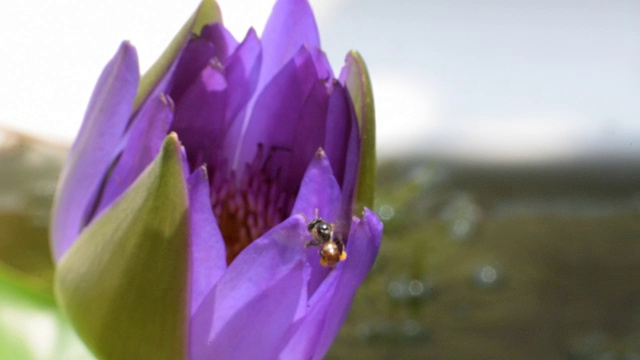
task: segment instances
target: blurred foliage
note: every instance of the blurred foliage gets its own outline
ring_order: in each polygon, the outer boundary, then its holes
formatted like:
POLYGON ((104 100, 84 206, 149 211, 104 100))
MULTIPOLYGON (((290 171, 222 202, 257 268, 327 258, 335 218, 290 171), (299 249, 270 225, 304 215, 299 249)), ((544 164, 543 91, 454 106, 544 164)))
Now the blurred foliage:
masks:
POLYGON ((44 296, 39 292, 4 274, 0 273, 0 359, 23 360, 82 360, 93 359, 93 357, 78 338, 64 317, 59 313, 53 300, 48 296, 44 296))
POLYGON ((49 252, 47 231, 50 208, 57 178, 66 151, 64 147, 46 143, 18 134, 0 130, 0 223, 0 359, 23 360, 77 360, 93 358, 57 309, 52 294, 53 265, 49 252))
MULTIPOLYGON (((640 170, 616 164, 551 168, 492 168, 454 165, 408 159, 384 162, 378 169, 379 181, 375 209, 386 225, 382 250, 372 272, 356 296, 351 312, 327 359, 627 359, 640 359, 640 234, 640 170)), ((0 132, 0 281, 0 359, 84 359, 89 357, 56 310, 51 295, 52 266, 47 243, 48 212, 65 149, 26 137, 0 132), (29 343, 36 337, 55 350, 34 351, 39 345, 29 343)))
POLYGON ((49 251, 47 230, 51 205, 58 175, 66 152, 64 147, 47 143, 19 134, 0 129, 0 189, 0 268, 32 287, 50 296, 53 273, 53 265, 49 251))

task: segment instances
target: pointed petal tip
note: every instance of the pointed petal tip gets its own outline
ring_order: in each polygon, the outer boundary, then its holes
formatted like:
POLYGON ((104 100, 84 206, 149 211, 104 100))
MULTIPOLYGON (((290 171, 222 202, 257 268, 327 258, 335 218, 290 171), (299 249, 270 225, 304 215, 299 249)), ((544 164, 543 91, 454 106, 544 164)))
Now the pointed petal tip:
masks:
POLYGON ((123 69, 123 74, 126 74, 135 81, 137 87, 139 80, 140 74, 138 56, 136 48, 132 44, 129 40, 125 40, 121 42, 115 55, 111 61, 112 63, 117 64, 123 69))
MULTIPOLYGON (((350 58, 361 59, 362 57, 358 50, 352 49, 351 49, 347 52, 346 57, 346 58, 350 58)), ((346 59, 345 60, 346 62, 346 59)))
POLYGON ((344 60, 345 66, 357 66, 358 70, 362 71, 363 70, 367 71, 366 70, 366 65, 363 57, 361 53, 354 49, 352 49, 348 51, 347 52, 344 60))
POLYGON ((181 141, 176 133, 172 131, 165 138, 163 142, 160 155, 166 160, 173 160, 174 156, 178 158, 182 167, 182 173, 185 180, 191 173, 188 162, 185 148, 181 141))
POLYGON ((135 47, 132 44, 130 40, 123 40, 120 45, 120 49, 123 50, 131 50, 135 51, 135 47))
POLYGON ((204 164, 200 166, 196 171, 198 171, 204 179, 208 181, 208 177, 209 178, 207 169, 206 164, 204 164))
POLYGON ((172 144, 177 144, 178 146, 180 145, 180 141, 178 135, 175 131, 171 131, 167 136, 164 141, 163 146, 168 146, 172 144))
POLYGON ((172 113, 176 112, 175 111, 175 104, 173 100, 169 95, 164 93, 160 93, 159 97, 161 102, 166 106, 167 106, 172 113))
POLYGON ((222 14, 219 6, 215 0, 202 0, 197 9, 194 15, 195 19, 193 20, 192 33, 199 34, 202 28, 206 25, 213 23, 222 23, 222 14))
POLYGON ((245 37, 245 38, 249 37, 249 36, 257 38, 259 37, 257 33, 257 32, 253 26, 247 30, 245 37))
POLYGON ((121 41, 118 47, 118 52, 129 51, 136 51, 136 49, 135 47, 129 39, 125 39, 121 41))
POLYGON ((338 219, 341 195, 340 186, 335 178, 328 158, 321 147, 319 148, 309 164, 302 180, 291 214, 305 214, 310 217, 314 216, 314 211, 319 210, 323 218, 333 222, 338 219))
POLYGON ((265 55, 260 79, 258 89, 262 88, 292 56, 294 56, 301 46, 307 46, 313 48, 320 48, 320 41, 319 34, 313 11, 308 1, 304 0, 278 0, 275 4, 269 17, 262 34, 262 42, 265 55))
POLYGON ((361 213, 362 215, 361 219, 364 219, 373 215, 377 216, 371 209, 365 206, 363 208, 361 213))
POLYGON ((362 212, 362 220, 365 224, 369 226, 370 231, 374 234, 377 234, 381 236, 383 229, 383 224, 377 214, 365 206, 362 212))

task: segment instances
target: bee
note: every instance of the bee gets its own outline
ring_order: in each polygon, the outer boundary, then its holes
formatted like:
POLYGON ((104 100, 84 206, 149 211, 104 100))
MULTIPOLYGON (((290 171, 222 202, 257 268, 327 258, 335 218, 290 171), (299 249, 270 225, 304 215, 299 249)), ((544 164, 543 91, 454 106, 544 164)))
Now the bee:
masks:
POLYGON ((312 236, 312 240, 306 243, 305 247, 316 246, 320 248, 319 252, 321 265, 327 267, 334 267, 338 262, 346 260, 347 254, 343 241, 334 233, 335 225, 319 218, 316 213, 316 218, 310 221, 308 225, 308 230, 312 236))

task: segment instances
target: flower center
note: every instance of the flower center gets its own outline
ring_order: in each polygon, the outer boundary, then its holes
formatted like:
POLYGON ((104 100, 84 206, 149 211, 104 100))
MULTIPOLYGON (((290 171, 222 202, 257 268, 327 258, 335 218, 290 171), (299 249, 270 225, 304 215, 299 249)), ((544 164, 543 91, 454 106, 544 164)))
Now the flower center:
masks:
POLYGON ((268 161, 262 161, 262 150, 259 146, 258 154, 252 163, 247 165, 241 180, 237 181, 235 172, 226 171, 221 169, 214 174, 211 191, 212 208, 225 242, 227 254, 227 262, 229 265, 241 251, 253 241, 288 217, 294 202, 294 198, 281 188, 281 183, 276 175, 271 177, 267 171, 268 161))

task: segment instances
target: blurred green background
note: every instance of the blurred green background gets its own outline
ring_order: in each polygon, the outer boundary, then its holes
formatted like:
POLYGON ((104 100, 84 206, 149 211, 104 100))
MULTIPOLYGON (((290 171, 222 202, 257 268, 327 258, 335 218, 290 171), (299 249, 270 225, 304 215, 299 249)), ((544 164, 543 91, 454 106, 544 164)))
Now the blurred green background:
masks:
MULTIPOLYGON (((591 163, 550 166, 486 166, 415 158, 383 161, 379 168, 376 210, 385 223, 384 241, 378 260, 355 299, 349 318, 326 359, 640 359, 640 196, 638 168, 628 164, 597 161, 591 163)), ((0 352, 0 359, 83 359, 92 358, 56 309, 51 292, 52 264, 48 253, 47 236, 48 215, 57 177, 66 148, 15 133, 0 131, 0 352)))
POLYGON ((508 167, 437 163, 416 159, 384 162, 380 167, 376 209, 385 222, 384 242, 373 272, 357 295, 349 319, 328 359, 376 358, 386 359, 640 359, 640 193, 637 167, 601 162, 545 167, 508 167))
POLYGON ((53 273, 53 264, 49 254, 47 230, 50 210, 57 179, 66 151, 66 147, 48 143, 23 135, 0 129, 0 356, 2 360, 69 360, 93 358, 76 336, 62 315, 57 311, 53 297, 51 285, 53 273))

